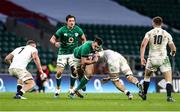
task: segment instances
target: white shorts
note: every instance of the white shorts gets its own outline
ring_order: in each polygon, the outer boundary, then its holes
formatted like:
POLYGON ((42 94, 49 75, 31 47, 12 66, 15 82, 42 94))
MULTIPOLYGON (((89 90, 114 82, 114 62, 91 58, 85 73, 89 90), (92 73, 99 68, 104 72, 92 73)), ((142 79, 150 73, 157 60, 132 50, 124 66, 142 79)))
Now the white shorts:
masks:
POLYGON ((108 63, 109 74, 110 73, 120 73, 121 70, 125 75, 132 75, 132 72, 128 64, 126 59, 122 56, 119 57, 115 60, 116 59, 112 60, 109 59, 107 63, 108 63))
POLYGON ((146 69, 150 70, 151 71, 157 71, 157 68, 160 68, 160 71, 163 72, 171 71, 171 66, 168 55, 167 57, 163 58, 159 57, 153 58, 148 58, 147 60, 146 69))
POLYGON ((63 68, 68 64, 71 66, 74 66, 73 61, 74 58, 73 54, 70 54, 66 55, 58 55, 57 62, 57 66, 59 66, 63 68))
POLYGON ((23 82, 27 80, 33 79, 33 78, 30 72, 29 72, 25 69, 11 68, 9 70, 9 74, 17 78, 22 80, 23 82))
POLYGON ((74 66, 76 69, 80 68, 80 59, 76 58, 74 58, 73 61, 74 66))

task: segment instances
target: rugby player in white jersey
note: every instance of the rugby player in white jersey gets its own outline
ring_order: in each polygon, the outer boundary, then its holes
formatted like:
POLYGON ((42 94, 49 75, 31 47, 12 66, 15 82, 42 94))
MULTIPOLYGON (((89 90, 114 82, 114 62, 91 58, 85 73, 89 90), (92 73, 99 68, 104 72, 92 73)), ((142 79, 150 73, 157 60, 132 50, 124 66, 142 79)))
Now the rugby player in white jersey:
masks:
POLYGON ((17 99, 26 99, 23 95, 25 92, 30 90, 35 86, 35 82, 34 81, 31 73, 26 70, 26 68, 29 62, 33 59, 36 65, 38 70, 41 74, 41 78, 43 79, 46 78, 46 74, 44 74, 41 65, 40 60, 38 54, 38 52, 36 48, 36 44, 35 41, 31 40, 28 40, 26 46, 19 47, 14 50, 5 57, 5 62, 9 64, 10 64, 9 70, 9 74, 17 78, 17 92, 14 98, 17 99))
POLYGON ((173 42, 172 37, 169 33, 161 28, 163 23, 163 21, 161 17, 157 16, 158 17, 154 17, 152 21, 153 29, 147 32, 141 44, 140 52, 141 64, 142 65, 146 66, 145 69, 144 81, 143 86, 144 86, 144 90, 143 92, 139 94, 142 98, 144 100, 146 100, 146 96, 148 89, 150 81, 150 77, 152 76, 153 72, 157 70, 157 68, 160 68, 160 70, 165 78, 166 82, 167 97, 167 101, 169 102, 173 102, 176 101, 172 98, 171 94, 172 88, 172 76, 171 65, 169 59, 169 58, 167 55, 167 51, 166 46, 168 45, 170 48, 171 52, 171 56, 175 56, 176 52, 176 48, 173 42), (144 57, 145 50, 148 43, 149 43, 149 54, 148 56, 147 63, 144 57))
POLYGON ((140 90, 141 91, 143 90, 142 86, 139 82, 137 78, 133 76, 133 74, 128 64, 126 59, 119 53, 112 50, 106 50, 102 51, 95 54, 101 58, 103 58, 108 65, 109 73, 109 77, 107 78, 105 78, 101 81, 103 82, 107 82, 105 81, 111 80, 116 87, 118 89, 127 95, 130 100, 134 97, 133 96, 125 87, 119 80, 119 76, 120 70, 124 73, 128 81, 136 85, 140 90))

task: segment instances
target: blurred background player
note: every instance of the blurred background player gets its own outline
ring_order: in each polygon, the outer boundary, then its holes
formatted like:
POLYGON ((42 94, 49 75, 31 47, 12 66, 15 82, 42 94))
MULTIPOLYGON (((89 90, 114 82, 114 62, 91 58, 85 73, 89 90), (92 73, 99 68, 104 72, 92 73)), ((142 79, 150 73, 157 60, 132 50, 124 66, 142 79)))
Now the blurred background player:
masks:
POLYGON ((51 74, 55 74, 57 70, 56 61, 54 59, 51 61, 52 62, 48 64, 48 68, 51 74))
POLYGON ((146 96, 148 89, 150 81, 150 77, 152 76, 153 72, 157 70, 157 68, 160 68, 160 70, 164 76, 166 81, 167 99, 168 102, 172 102, 176 101, 172 98, 171 94, 172 90, 172 76, 171 65, 169 59, 169 58, 167 55, 167 51, 166 47, 168 43, 169 46, 171 51, 171 56, 175 56, 176 52, 176 48, 173 42, 172 37, 168 32, 162 29, 163 20, 161 17, 157 16, 158 17, 154 17, 152 21, 153 29, 146 33, 144 38, 141 44, 140 52, 141 64, 142 65, 146 66, 145 69, 144 82, 143 84, 144 88, 144 92, 143 92, 139 94, 142 98, 144 100, 146 100, 146 96), (149 42, 149 53, 147 61, 144 59, 144 55, 146 47, 149 42))
POLYGON ((120 70, 124 73, 128 81, 132 83, 137 86, 140 90, 141 91, 143 90, 142 86, 139 82, 137 78, 133 76, 133 74, 128 64, 126 59, 119 53, 111 50, 103 50, 105 51, 98 52, 94 55, 98 55, 100 58, 104 58, 104 59, 108 66, 109 72, 109 77, 103 79, 102 81, 103 83, 109 80, 111 80, 116 87, 118 89, 127 95, 130 100, 134 97, 133 96, 125 87, 119 80, 119 76, 120 70))
POLYGON ((95 41, 87 41, 82 45, 78 47, 77 46, 74 50, 74 64, 76 69, 80 67, 84 70, 84 75, 80 82, 80 83, 77 88, 72 90, 71 92, 70 97, 73 98, 75 93, 77 95, 82 98, 84 97, 79 93, 78 89, 79 90, 82 89, 87 83, 91 78, 93 76, 94 66, 93 64, 97 62, 98 60, 98 58, 97 57, 93 57, 93 59, 90 59, 89 56, 93 53, 99 50, 101 47, 103 43, 102 39, 101 39, 97 37, 93 40, 95 41))
POLYGON ((78 43, 79 37, 82 41, 83 44, 86 40, 86 38, 83 31, 82 30, 79 26, 75 25, 76 20, 75 16, 69 15, 67 15, 66 18, 66 25, 57 30, 55 34, 51 37, 50 41, 55 47, 59 48, 59 50, 57 60, 57 68, 56 79, 57 85, 55 93, 55 97, 59 96, 60 90, 61 77, 65 66, 68 64, 70 65, 71 69, 71 74, 72 72, 71 79, 71 83, 70 88, 73 88, 75 81, 77 77, 76 73, 75 75, 74 73, 73 56, 73 52, 74 48, 78 46, 78 43), (58 40, 59 38, 59 42, 58 40))
POLYGON ((45 73, 47 78, 43 79, 41 77, 41 73, 40 75, 39 71, 37 71, 36 84, 38 87, 38 92, 40 93, 41 92, 45 93, 45 84, 47 80, 47 83, 49 78, 50 80, 50 71, 47 65, 46 64, 42 64, 42 69, 44 73, 45 73))
POLYGON ((17 92, 15 97, 13 98, 18 99, 26 99, 23 95, 25 92, 30 90, 35 86, 35 82, 34 81, 31 73, 26 70, 26 68, 29 62, 33 59, 42 78, 46 78, 46 74, 44 74, 44 73, 41 66, 40 60, 38 54, 38 52, 36 48, 36 44, 35 41, 31 40, 27 41, 27 42, 26 46, 19 47, 14 50, 9 54, 5 57, 5 62, 9 64, 10 64, 9 70, 9 74, 17 78, 18 79, 17 82, 18 83, 17 88, 17 92))

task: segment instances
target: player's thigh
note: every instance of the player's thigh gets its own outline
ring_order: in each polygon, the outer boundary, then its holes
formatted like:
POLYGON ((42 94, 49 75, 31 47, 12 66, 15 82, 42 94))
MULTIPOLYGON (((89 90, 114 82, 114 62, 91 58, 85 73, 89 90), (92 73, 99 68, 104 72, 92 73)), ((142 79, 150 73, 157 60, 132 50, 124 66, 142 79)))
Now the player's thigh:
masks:
POLYGON ((62 74, 64 70, 64 67, 58 66, 57 67, 57 74, 62 74))
POLYGON ((68 58, 68 55, 58 55, 57 60, 57 65, 60 69, 60 67, 63 68, 66 66, 68 58))
POLYGON ((145 70, 144 78, 147 79, 145 78, 149 79, 153 74, 155 72, 148 69, 145 69, 145 70))
POLYGON ((116 82, 118 79, 119 81, 119 73, 111 73, 109 74, 111 81, 116 82))
POLYGON ((74 58, 73 54, 70 54, 68 57, 68 63, 71 67, 74 66, 74 58))
POLYGON ((120 59, 120 68, 121 70, 126 76, 133 75, 132 71, 129 65, 128 64, 126 59, 125 58, 121 58, 123 59, 120 59))
POLYGON ((94 64, 89 64, 91 65, 86 65, 85 68, 85 74, 88 75, 92 76, 94 71, 94 64))
POLYGON ((152 71, 157 71, 157 68, 161 65, 156 65, 155 60, 150 58, 148 58, 147 61, 145 68, 147 71, 147 72, 152 71), (153 62, 154 62, 154 63, 153 64, 153 62))
POLYGON ((118 60, 108 60, 107 64, 108 64, 109 73, 119 73, 120 71, 120 65, 118 60))
POLYGON ((27 80, 33 79, 33 78, 30 72, 29 73, 26 69, 22 69, 12 68, 13 69, 9 69, 9 73, 14 76, 23 81, 24 82, 27 80))
POLYGON ((167 57, 163 60, 163 64, 160 66, 160 70, 162 73, 165 72, 171 71, 171 65, 168 57, 167 57))

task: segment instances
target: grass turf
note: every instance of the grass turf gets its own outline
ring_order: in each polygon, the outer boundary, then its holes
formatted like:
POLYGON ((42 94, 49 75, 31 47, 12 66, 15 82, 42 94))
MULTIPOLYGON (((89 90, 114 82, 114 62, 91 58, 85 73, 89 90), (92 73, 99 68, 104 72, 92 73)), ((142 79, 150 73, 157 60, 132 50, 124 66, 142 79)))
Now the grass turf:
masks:
POLYGON ((166 94, 158 93, 148 94, 148 100, 146 101, 142 101, 138 95, 134 93, 134 99, 132 100, 128 100, 126 96, 124 94, 108 93, 89 93, 82 99, 79 98, 71 99, 68 97, 68 93, 62 93, 59 98, 53 98, 53 94, 51 93, 26 93, 25 96, 29 99, 25 100, 20 100, 14 99, 12 98, 14 94, 15 93, 7 93, 1 92, 0 95, 0 111, 61 111, 72 111, 70 110, 77 111, 180 111, 180 94, 176 93, 177 94, 173 94, 173 96, 176 100, 176 102, 171 103, 166 101, 166 94))

